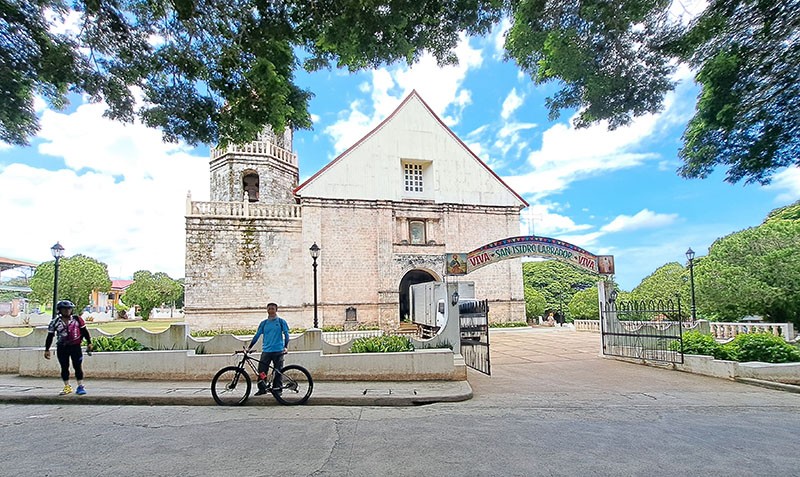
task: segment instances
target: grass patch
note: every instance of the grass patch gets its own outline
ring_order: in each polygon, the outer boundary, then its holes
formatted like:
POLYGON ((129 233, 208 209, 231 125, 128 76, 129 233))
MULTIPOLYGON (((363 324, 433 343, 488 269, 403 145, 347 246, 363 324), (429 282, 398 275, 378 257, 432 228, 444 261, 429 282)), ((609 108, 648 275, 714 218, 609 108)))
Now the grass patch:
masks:
POLYGON ((491 328, 511 328, 528 327, 529 325, 524 322, 499 322, 495 323, 490 323, 489 326, 491 328))
POLYGON ((34 327, 11 327, 7 328, 0 328, 1 329, 15 336, 19 337, 23 337, 33 332, 34 327))
POLYGON ((95 323, 87 323, 87 329, 98 329, 109 334, 116 334, 123 331, 128 328, 141 328, 156 333, 166 331, 174 323, 182 322, 182 320, 177 319, 175 320, 161 320, 135 321, 117 320, 109 322, 95 323))

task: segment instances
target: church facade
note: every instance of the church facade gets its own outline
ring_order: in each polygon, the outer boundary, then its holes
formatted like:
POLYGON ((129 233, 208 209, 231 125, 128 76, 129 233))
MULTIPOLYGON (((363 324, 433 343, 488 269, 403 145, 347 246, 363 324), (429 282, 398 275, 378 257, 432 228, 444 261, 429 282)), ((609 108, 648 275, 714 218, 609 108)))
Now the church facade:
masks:
POLYGON ((476 298, 490 300, 490 321, 521 321, 525 320, 521 259, 506 260, 459 277, 445 275, 445 254, 469 251, 496 240, 519 235, 520 211, 529 204, 512 190, 443 123, 417 93, 413 91, 381 124, 303 183, 299 185, 298 158, 291 150, 291 130, 280 136, 267 131, 254 143, 211 151, 211 202, 196 202, 187 197, 186 234, 185 317, 194 329, 253 328, 266 314, 266 304, 275 301, 291 327, 312 327, 314 309, 314 273, 309 249, 315 242, 321 250, 317 263, 317 306, 320 326, 343 324, 348 312, 361 324, 376 324, 386 329, 396 328, 408 314, 408 286, 419 282, 465 280, 474 282, 476 298))

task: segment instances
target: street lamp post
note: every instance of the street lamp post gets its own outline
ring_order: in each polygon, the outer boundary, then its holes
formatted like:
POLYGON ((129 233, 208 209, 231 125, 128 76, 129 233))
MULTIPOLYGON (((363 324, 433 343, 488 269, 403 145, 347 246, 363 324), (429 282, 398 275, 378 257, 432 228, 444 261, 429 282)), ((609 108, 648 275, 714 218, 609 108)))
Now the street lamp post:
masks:
POLYGON ((693 261, 695 256, 695 252, 690 248, 686 251, 686 255, 689 264, 690 278, 691 302, 691 317, 693 322, 696 321, 696 312, 695 291, 693 273, 693 261))
POLYGON ((313 326, 315 329, 318 328, 318 310, 317 287, 317 260, 320 254, 320 247, 314 242, 310 249, 310 253, 313 260, 312 267, 313 265, 313 279, 314 283, 313 287, 314 293, 314 317, 313 326))
POLYGON ((63 257, 65 249, 58 241, 56 244, 51 247, 51 253, 55 260, 54 271, 53 301, 52 304, 53 308, 52 313, 52 317, 55 318, 57 313, 56 306, 58 295, 59 262, 61 257, 63 257))

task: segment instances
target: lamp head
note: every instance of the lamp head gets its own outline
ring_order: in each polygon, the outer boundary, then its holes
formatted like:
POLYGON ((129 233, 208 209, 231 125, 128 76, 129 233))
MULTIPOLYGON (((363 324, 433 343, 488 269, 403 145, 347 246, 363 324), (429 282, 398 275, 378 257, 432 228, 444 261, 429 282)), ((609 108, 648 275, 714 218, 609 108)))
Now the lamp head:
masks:
POLYGON ((612 303, 613 303, 616 301, 618 294, 616 290, 612 290, 610 294, 609 302, 612 303))
POLYGON ((695 253, 690 247, 686 252, 685 254, 688 260, 691 261, 693 260, 695 256, 695 253))
POLYGON ((318 258, 320 254, 320 247, 314 242, 310 249, 309 249, 311 257, 314 259, 318 258))
POLYGON ((64 248, 58 241, 56 244, 51 247, 51 252, 53 257, 57 259, 63 257, 65 249, 64 248))

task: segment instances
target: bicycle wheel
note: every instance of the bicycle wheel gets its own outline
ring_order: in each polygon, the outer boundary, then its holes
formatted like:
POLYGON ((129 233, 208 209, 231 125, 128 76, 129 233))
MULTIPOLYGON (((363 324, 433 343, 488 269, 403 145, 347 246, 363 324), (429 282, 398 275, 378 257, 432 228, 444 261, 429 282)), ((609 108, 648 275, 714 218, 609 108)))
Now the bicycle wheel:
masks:
POLYGON ((272 392, 277 401, 285 405, 297 405, 304 404, 309 398, 313 389, 313 381, 309 372, 304 368, 298 365, 289 365, 282 368, 279 373, 282 379, 282 386, 280 391, 273 390, 272 392))
POLYGON ((218 371, 212 380, 211 387, 212 396, 218 405, 225 406, 233 406, 245 404, 250 394, 251 388, 251 381, 250 377, 243 369, 236 366, 228 366, 218 371))

